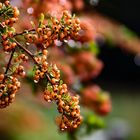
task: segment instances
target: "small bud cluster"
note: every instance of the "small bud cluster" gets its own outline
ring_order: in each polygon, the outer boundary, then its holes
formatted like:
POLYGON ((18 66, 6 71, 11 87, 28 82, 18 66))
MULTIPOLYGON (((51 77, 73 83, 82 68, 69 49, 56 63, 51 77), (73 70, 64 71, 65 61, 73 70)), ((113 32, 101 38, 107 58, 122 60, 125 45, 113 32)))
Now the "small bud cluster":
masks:
POLYGON ((22 77, 24 77, 26 73, 25 72, 24 67, 21 65, 19 65, 14 72, 14 74, 18 75, 22 77))
POLYGON ((16 57, 15 57, 14 61, 15 63, 23 61, 27 62, 28 58, 28 56, 23 53, 21 53, 21 54, 16 57))
POLYGON ((3 49, 5 52, 9 52, 14 49, 15 49, 15 48, 17 44, 15 42, 11 42, 7 37, 9 37, 8 35, 5 40, 4 38, 3 41, 2 46, 3 44, 3 49))
POLYGON ((35 72, 34 78, 34 82, 36 83, 41 79, 39 78, 44 78, 45 77, 45 73, 49 70, 48 69, 47 57, 48 51, 45 49, 42 50, 42 55, 36 56, 35 58, 36 64, 40 65, 38 66, 37 67, 37 68, 35 72))
POLYGON ((51 23, 46 25, 42 24, 34 31, 36 32, 31 32, 27 34, 25 34, 25 39, 26 39, 28 43, 43 43, 45 48, 51 46, 53 44, 54 40, 66 40, 72 38, 76 38, 80 29, 80 23, 79 19, 76 18, 71 16, 67 11, 64 11, 63 14, 62 18, 60 20, 53 17, 50 19, 51 23))
POLYGON ((20 83, 17 78, 12 76, 6 77, 5 78, 4 74, 0 74, 0 108, 4 108, 8 106, 9 104, 13 102, 15 98, 15 94, 16 94, 20 87, 20 83))
POLYGON ((12 27, 14 23, 16 23, 18 19, 19 13, 19 11, 17 7, 11 7, 11 5, 10 5, 8 0, 3 3, 5 4, 0 3, 0 13, 2 20, 0 28, 2 28, 5 30, 1 30, 2 39, 3 41, 2 43, 4 51, 9 52, 15 48, 17 44, 13 41, 11 39, 11 37, 12 39, 15 31, 15 29, 16 28, 12 27), (5 15, 6 13, 6 17, 5 15))

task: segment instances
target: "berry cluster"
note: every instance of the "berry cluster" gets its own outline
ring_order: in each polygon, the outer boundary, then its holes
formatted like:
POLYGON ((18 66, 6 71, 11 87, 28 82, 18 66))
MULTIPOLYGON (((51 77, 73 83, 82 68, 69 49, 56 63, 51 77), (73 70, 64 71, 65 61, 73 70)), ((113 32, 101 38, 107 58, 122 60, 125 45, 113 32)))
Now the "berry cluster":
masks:
POLYGON ((35 83, 39 81, 40 79, 45 77, 45 75, 48 79, 48 83, 47 86, 44 91, 44 99, 48 102, 54 101, 56 102, 58 107, 57 108, 59 112, 60 113, 62 114, 61 121, 59 124, 60 130, 64 130, 77 128, 81 123, 82 119, 82 118, 80 115, 80 106, 78 105, 79 103, 79 97, 77 96, 71 96, 69 92, 68 93, 67 85, 62 82, 62 80, 60 80, 60 71, 55 64, 48 65, 47 61, 46 63, 47 57, 47 53, 48 53, 46 49, 45 48, 42 52, 42 55, 40 55, 37 57, 35 57, 35 60, 37 64, 35 73, 34 77, 34 81, 35 83))
POLYGON ((28 56, 23 53, 22 53, 18 55, 14 58, 14 61, 15 63, 24 61, 27 62, 28 58, 28 56))
POLYGON ((11 7, 11 5, 10 5, 8 0, 3 3, 5 4, 0 3, 0 14, 2 23, 1 21, 0 26, 0 34, 1 32, 3 42, 2 43, 4 51, 9 52, 15 48, 16 47, 16 43, 12 40, 15 30, 15 27, 14 29, 13 24, 17 22, 19 14, 19 9, 18 11, 17 7, 11 7))
POLYGON ((81 98, 83 98, 82 103, 95 111, 95 112, 101 116, 104 116, 108 114, 111 110, 111 100, 109 94, 107 92, 103 91, 97 86, 88 86, 90 87, 85 87, 87 88, 83 89, 82 94, 83 97, 81 98))
POLYGON ((9 63, 7 64, 7 68, 4 74, 0 74, 0 108, 4 108, 8 106, 8 105, 14 101, 15 96, 21 85, 20 82, 19 82, 17 77, 20 76, 20 77, 24 77, 25 75, 24 67, 21 65, 23 61, 27 61, 29 57, 24 54, 23 53, 18 55, 16 52, 12 52, 11 56, 9 60, 9 63), (12 58, 14 58, 13 60, 13 64, 12 62, 12 58), (10 69, 10 71, 8 74, 8 70, 10 69))
POLYGON ((19 12, 19 11, 17 7, 13 7, 11 6, 9 1, 7 0, 4 2, 6 3, 0 3, 0 14, 2 19, 1 22, 2 20, 2 25, 7 25, 12 27, 14 23, 18 20, 19 12))
POLYGON ((77 96, 71 96, 69 92, 68 93, 67 85, 63 83, 62 82, 59 78, 59 71, 56 66, 57 65, 52 65, 51 72, 51 83, 48 83, 48 84, 44 92, 44 98, 47 102, 56 101, 57 105, 58 112, 62 114, 61 121, 58 125, 59 125, 61 131, 62 130, 77 128, 81 123, 82 119, 80 115, 80 106, 78 105, 79 103, 79 97, 77 96))
POLYGON ((60 79, 60 71, 55 64, 48 65, 47 58, 48 51, 46 48, 52 45, 54 45, 54 41, 57 40, 63 41, 66 39, 78 37, 77 36, 80 29, 80 22, 78 18, 73 17, 65 10, 61 19, 57 19, 53 17, 50 17, 48 24, 44 24, 44 15, 42 14, 37 28, 28 31, 24 31, 21 33, 15 33, 15 29, 13 28, 13 24, 18 20, 19 12, 15 6, 13 9, 7 0, 4 4, 0 3, 0 13, 2 20, 0 23, 0 31, 1 43, 5 52, 11 53, 11 56, 9 57, 9 61, 6 68, 5 73, 0 75, 0 108, 4 108, 13 102, 16 93, 20 87, 20 83, 17 78, 19 77, 25 77, 25 69, 22 62, 28 62, 28 57, 24 53, 28 54, 34 62, 35 66, 34 81, 36 84, 41 79, 47 79, 47 85, 44 92, 44 99, 49 102, 52 101, 56 101, 58 107, 58 111, 62 114, 61 123, 59 123, 60 129, 64 130, 76 128, 81 124, 82 118, 80 115, 80 111, 79 100, 78 96, 73 96, 68 92, 67 85, 63 83, 60 79), (26 45, 30 45, 31 42, 36 48, 36 54, 29 50, 29 49, 26 45), (17 38, 18 35, 24 36, 25 42, 20 43, 17 38), (20 44, 24 44, 23 46, 20 44))
POLYGON ((20 87, 20 83, 17 78, 13 76, 5 77, 4 74, 0 74, 0 108, 4 108, 14 101, 15 97, 15 95, 19 89, 20 87))
POLYGON ((38 26, 35 31, 31 31, 30 33, 26 34, 25 35, 25 39, 26 39, 28 43, 33 43, 37 44, 40 43, 44 45, 44 48, 48 47, 52 45, 53 45, 54 40, 62 40, 60 41, 66 40, 72 38, 76 38, 78 36, 78 32, 80 29, 80 23, 79 19, 71 16, 68 12, 69 11, 65 11, 64 10, 63 15, 61 19, 54 18, 56 17, 51 17, 49 23, 47 25, 43 24, 43 20, 42 23, 38 26))
POLYGON ((39 78, 44 78, 45 74, 48 70, 47 56, 48 52, 47 49, 43 49, 42 52, 42 56, 41 54, 38 56, 37 56, 34 58, 36 63, 37 64, 35 73, 34 78, 34 82, 36 83, 41 79, 39 78))

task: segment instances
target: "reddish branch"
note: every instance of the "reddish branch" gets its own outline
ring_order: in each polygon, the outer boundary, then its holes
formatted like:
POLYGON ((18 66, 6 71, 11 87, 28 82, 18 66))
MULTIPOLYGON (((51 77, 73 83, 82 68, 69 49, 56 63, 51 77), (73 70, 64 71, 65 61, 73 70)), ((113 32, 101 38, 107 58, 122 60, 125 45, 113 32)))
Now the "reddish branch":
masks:
POLYGON ((6 68, 5 75, 6 75, 8 71, 13 57, 15 50, 16 49, 13 49, 11 55, 9 59, 9 61, 6 68))
MULTIPOLYGON (((15 40, 15 42, 16 42, 18 47, 26 52, 32 59, 36 65, 40 68, 42 67, 37 63, 37 62, 34 57, 34 56, 29 50, 24 47, 18 42, 15 40)), ((50 78, 48 73, 46 73, 46 76, 50 83, 52 83, 51 78, 50 78)))

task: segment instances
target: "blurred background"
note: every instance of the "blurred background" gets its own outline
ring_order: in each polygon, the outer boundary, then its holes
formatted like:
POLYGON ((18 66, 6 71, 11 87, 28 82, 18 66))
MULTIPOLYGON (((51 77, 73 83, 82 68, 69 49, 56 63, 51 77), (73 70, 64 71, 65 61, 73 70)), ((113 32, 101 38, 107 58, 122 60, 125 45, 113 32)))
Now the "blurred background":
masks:
MULTIPOLYGON (((139 0, 69 0, 11 0, 12 5, 17 5, 20 9, 22 14, 19 23, 16 27, 18 32, 31 27, 30 23, 27 19, 36 20, 40 12, 49 13, 58 16, 59 12, 61 13, 63 9, 66 9, 73 13, 81 19, 81 27, 82 29, 80 38, 76 41, 71 40, 67 43, 62 45, 66 46, 66 49, 62 49, 59 44, 60 42, 55 43, 59 48, 50 49, 50 56, 56 56, 48 59, 55 61, 61 68, 65 81, 70 87, 81 95, 81 100, 83 115, 86 116, 85 126, 82 125, 77 135, 77 140, 136 140, 140 140, 140 37, 139 39, 140 31, 140 19, 139 15, 140 11, 140 5, 139 0), (97 92, 105 92, 110 93, 110 98, 108 99, 106 108, 101 109, 93 107, 95 101, 89 98, 97 92), (102 114, 109 114, 102 118, 102 114), (92 127, 92 132, 87 131, 91 129, 92 127), (111 101, 113 105, 109 105, 111 101), (112 110, 111 112, 110 106, 112 106, 112 110), (86 134, 84 129, 86 129, 86 134)), ((58 115, 55 105, 51 104, 47 104, 42 100, 39 89, 30 81, 30 73, 24 82, 23 80, 24 85, 17 96, 15 102, 9 107, 0 111, 0 140, 27 140, 31 139, 36 140, 66 140, 71 137, 66 133, 59 133, 54 121, 56 115, 58 115), (37 90, 37 93, 33 91, 37 90)))

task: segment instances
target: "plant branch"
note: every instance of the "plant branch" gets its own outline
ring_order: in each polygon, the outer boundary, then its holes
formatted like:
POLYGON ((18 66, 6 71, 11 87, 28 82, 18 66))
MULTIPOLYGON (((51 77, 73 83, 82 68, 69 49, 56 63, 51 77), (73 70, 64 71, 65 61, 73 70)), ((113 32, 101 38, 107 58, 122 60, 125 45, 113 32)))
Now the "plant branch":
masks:
POLYGON ((17 37, 15 36, 26 34, 24 33, 35 31, 35 29, 32 29, 28 30, 24 30, 23 32, 17 33, 14 34, 14 37, 17 37))
POLYGON ((5 27, 1 24, 3 23, 0 23, 0 27, 3 28, 5 27))
MULTIPOLYGON (((34 57, 34 56, 29 50, 24 47, 18 42, 15 40, 15 41, 20 49, 24 50, 32 59, 36 65, 40 68, 42 67, 37 63, 37 62, 34 57)), ((51 79, 48 73, 46 73, 46 76, 50 83, 51 82, 52 83, 51 79)))
MULTIPOLYGON (((29 32, 36 31, 34 27, 33 29, 25 30, 24 31, 19 33, 15 33, 13 37, 15 37, 19 35, 22 35, 29 32)), ((49 25, 45 25, 46 29, 48 26, 49 25)))
POLYGON ((13 57, 15 50, 16 49, 13 49, 8 63, 6 69, 5 73, 4 74, 6 75, 8 71, 13 57))
POLYGON ((27 49, 20 44, 20 43, 15 40, 16 43, 18 47, 26 52, 32 59, 35 63, 36 64, 39 66, 39 65, 36 61, 33 54, 27 49))

